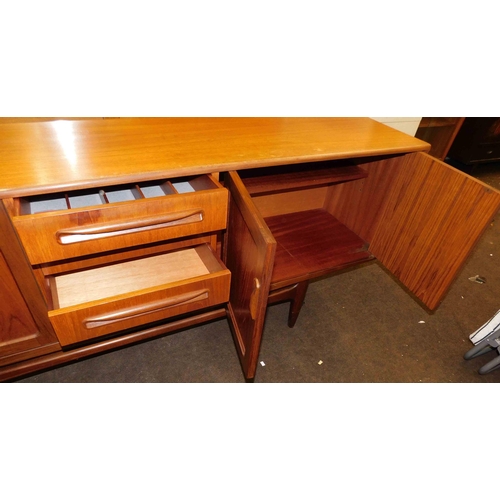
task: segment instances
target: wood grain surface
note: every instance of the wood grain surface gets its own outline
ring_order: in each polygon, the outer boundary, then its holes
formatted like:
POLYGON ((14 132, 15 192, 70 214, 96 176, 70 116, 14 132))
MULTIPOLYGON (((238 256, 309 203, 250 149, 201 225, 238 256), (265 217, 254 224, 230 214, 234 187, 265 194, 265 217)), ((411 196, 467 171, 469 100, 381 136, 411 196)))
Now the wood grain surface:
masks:
POLYGON ((27 258, 13 227, 3 203, 0 200, 0 322, 0 366, 22 360, 32 356, 41 355, 56 351, 60 348, 51 324, 47 316, 47 304, 40 288, 33 274, 27 258))
POLYGON ((277 243, 277 247, 271 287, 273 290, 287 285, 321 276, 342 268, 372 259, 372 255, 367 251, 365 242, 325 210, 312 210, 270 217, 265 220, 277 243))
POLYGON ((489 223, 500 208, 500 193, 489 186, 423 153, 408 154, 395 180, 369 249, 379 261, 429 308, 434 309, 438 306, 456 275, 489 223))
POLYGON ((228 309, 228 318, 244 374, 247 379, 253 378, 256 370, 273 266, 276 242, 250 197, 237 173, 229 172, 226 176, 225 183, 231 194, 227 234, 225 238, 225 262, 231 273, 231 288, 228 309))
POLYGON ((267 166, 413 151, 426 151, 430 147, 427 143, 367 118, 125 118, 117 120, 66 120, 25 123, 11 123, 0 125, 0 198, 88 187, 103 186, 130 181, 137 182, 155 179, 165 176, 189 175, 267 166))
POLYGON ((168 253, 80 271, 53 277, 52 291, 58 296, 54 303, 55 307, 62 308, 102 299, 122 294, 135 292, 140 290, 202 275, 209 274, 208 270, 195 249, 189 248, 178 251, 168 253))
POLYGON ((32 264, 68 259, 85 255, 158 242, 164 240, 217 231, 225 228, 227 215, 228 194, 226 189, 218 188, 198 192, 124 202, 113 203, 101 206, 17 216, 12 218, 32 264), (62 236, 71 233, 75 234, 74 241, 64 243, 62 236))

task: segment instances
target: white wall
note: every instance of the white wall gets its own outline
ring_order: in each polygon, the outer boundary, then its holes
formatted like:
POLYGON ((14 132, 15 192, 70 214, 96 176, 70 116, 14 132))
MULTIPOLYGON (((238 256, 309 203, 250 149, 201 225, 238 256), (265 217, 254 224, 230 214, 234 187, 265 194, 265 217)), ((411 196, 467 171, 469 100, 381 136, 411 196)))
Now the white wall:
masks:
POLYGON ((373 119, 406 133, 410 135, 414 136, 421 120, 421 116, 417 118, 413 117, 371 117, 373 119))

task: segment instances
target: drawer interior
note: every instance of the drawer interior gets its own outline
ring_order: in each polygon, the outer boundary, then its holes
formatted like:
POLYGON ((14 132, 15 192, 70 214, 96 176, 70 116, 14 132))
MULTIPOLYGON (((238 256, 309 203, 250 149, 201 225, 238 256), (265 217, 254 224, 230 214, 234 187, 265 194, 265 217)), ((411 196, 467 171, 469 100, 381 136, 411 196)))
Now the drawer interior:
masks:
POLYGON ((133 294, 141 290, 163 286, 181 281, 214 273, 224 270, 223 266, 207 245, 203 244, 198 246, 126 261, 52 276, 48 277, 52 298, 53 308, 57 309, 75 306, 91 302, 104 300, 124 294, 133 294))
POLYGON ((210 176, 206 175, 183 177, 166 180, 149 181, 136 184, 127 184, 90 189, 27 197, 19 199, 19 215, 26 215, 103 205, 113 203, 160 197, 181 194, 190 193, 219 188, 210 176))

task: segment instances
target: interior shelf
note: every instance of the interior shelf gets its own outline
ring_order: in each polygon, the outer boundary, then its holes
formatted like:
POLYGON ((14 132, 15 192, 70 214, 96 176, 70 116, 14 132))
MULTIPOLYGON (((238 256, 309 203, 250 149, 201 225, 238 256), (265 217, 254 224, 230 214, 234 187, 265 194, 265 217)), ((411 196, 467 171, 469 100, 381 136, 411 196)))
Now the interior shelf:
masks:
POLYGON ((325 162, 319 162, 285 166, 264 168, 256 171, 242 171, 240 175, 245 186, 250 194, 254 196, 258 195, 275 193, 297 189, 309 188, 333 184, 355 180, 367 177, 367 172, 358 166, 346 161, 329 161, 325 162))
POLYGON ((321 209, 314 209, 305 211, 274 216, 265 218, 266 223, 277 241, 277 245, 271 289, 276 289, 290 284, 320 276, 345 267, 370 260, 374 258, 367 250, 367 243, 360 238, 328 212, 321 209))

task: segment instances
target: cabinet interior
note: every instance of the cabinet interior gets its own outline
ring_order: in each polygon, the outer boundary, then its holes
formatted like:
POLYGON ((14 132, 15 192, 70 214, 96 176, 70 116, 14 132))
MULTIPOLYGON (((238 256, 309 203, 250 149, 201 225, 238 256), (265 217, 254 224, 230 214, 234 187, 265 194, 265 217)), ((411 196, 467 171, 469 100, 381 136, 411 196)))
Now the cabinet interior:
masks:
POLYGON ((245 171, 240 174, 242 180, 253 201, 276 240, 277 245, 271 286, 271 290, 316 277, 359 263, 373 259, 372 255, 367 251, 367 242, 346 226, 334 215, 332 199, 337 193, 332 187, 340 184, 363 181, 368 175, 368 171, 353 162, 341 160, 311 163, 274 168, 245 171))

